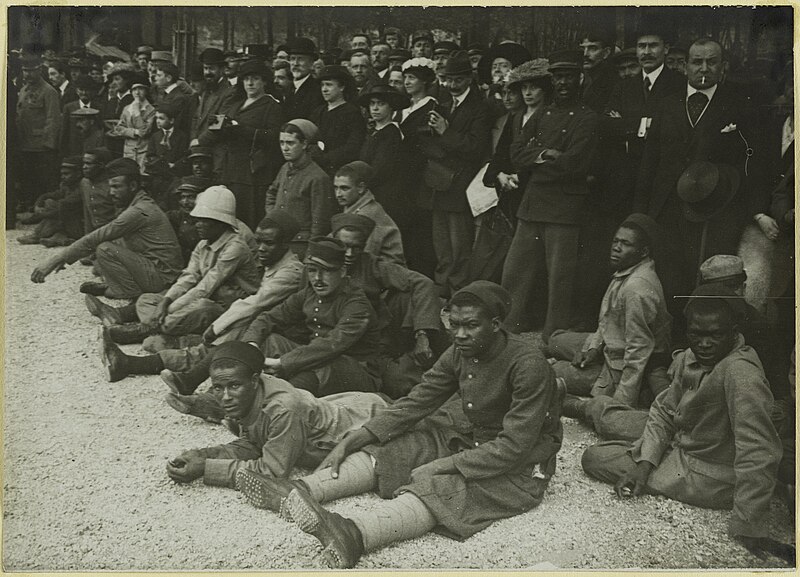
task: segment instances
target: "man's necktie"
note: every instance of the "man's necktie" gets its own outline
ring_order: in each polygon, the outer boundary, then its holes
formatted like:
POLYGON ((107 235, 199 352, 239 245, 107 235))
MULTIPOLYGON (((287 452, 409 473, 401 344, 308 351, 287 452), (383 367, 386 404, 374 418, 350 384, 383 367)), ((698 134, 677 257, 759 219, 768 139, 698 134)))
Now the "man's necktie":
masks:
POLYGON ((453 99, 450 111, 450 117, 452 117, 455 111, 458 106, 458 101, 455 99, 453 99))
POLYGON ((170 138, 170 131, 163 131, 163 133, 162 140, 160 144, 168 149, 170 149, 169 136, 170 138))
POLYGON ((708 102, 708 96, 701 92, 696 92, 689 96, 687 103, 687 109, 692 126, 696 125, 700 117, 708 102))
POLYGON ((645 101, 647 100, 649 96, 652 83, 648 75, 644 77, 643 88, 643 93, 645 101))

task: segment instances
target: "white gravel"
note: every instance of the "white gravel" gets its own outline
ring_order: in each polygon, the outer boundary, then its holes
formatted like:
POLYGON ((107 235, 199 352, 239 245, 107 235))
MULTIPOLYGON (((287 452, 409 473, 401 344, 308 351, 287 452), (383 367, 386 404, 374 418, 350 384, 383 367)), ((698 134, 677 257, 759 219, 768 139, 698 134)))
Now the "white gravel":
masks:
MULTIPOLYGON (((320 568, 317 542, 272 514, 253 508, 234 490, 206 487, 199 481, 184 487, 168 481, 164 468, 166 460, 184 449, 226 442, 233 437, 226 429, 174 412, 161 400, 165 390, 157 376, 135 377, 114 384, 106 383, 98 351, 98 322, 86 310, 77 286, 91 277, 90 268, 76 264, 36 285, 29 281, 31 270, 56 249, 20 245, 14 240, 26 230, 7 232, 6 274, 6 351, 4 441, 3 564, 6 571, 155 570, 251 570, 320 568)), ((589 479, 580 469, 580 454, 598 438, 578 422, 565 418, 565 439, 557 473, 540 508, 498 523, 463 543, 432 534, 366 555, 358 568, 433 569, 527 569, 543 566, 586 569, 619 568, 661 569, 783 567, 778 559, 759 560, 726 536, 727 512, 704 510, 654 496, 620 502, 608 486, 589 479)), ((772 499, 772 533, 775 538, 794 542, 794 529, 784 501, 772 499)), ((376 505, 378 497, 367 495, 335 502, 331 508, 341 513, 376 505)))

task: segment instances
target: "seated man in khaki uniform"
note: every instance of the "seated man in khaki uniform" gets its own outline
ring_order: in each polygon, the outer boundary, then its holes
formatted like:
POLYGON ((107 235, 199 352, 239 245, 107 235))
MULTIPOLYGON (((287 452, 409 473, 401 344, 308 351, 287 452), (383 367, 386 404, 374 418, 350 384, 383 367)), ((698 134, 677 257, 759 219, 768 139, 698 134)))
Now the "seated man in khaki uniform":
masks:
POLYGON ((308 392, 295 388, 286 381, 261 373, 265 358, 258 348, 241 342, 231 341, 220 345, 213 350, 210 371, 212 384, 211 391, 239 438, 227 444, 184 452, 167 463, 167 474, 176 482, 185 483, 201 477, 207 485, 234 487, 237 471, 247 470, 271 477, 287 478, 295 466, 315 468, 347 432, 357 429, 387 405, 381 396, 372 393, 346 392, 318 399, 308 392))
POLYGON ((508 333, 500 326, 510 305, 508 293, 497 284, 477 280, 455 294, 450 303, 450 322, 454 343, 411 391, 356 431, 348 433, 314 473, 296 481, 270 479, 248 471, 239 471, 238 487, 254 505, 287 514, 299 528, 319 539, 323 546, 322 559, 332 568, 355 567, 362 554, 401 540, 416 538, 434 529, 451 538, 464 539, 489 526, 495 520, 510 517, 538 506, 555 469, 562 438, 559 416, 562 392, 558 391, 553 373, 541 352, 520 337, 508 333), (368 491, 376 491, 385 500, 348 518, 327 511, 319 504, 368 491), (443 410, 433 419, 425 420, 442 406, 443 410), (457 392, 461 396, 444 405, 457 392))
POLYGON ((41 284, 49 274, 96 252, 96 265, 105 282, 86 281, 79 289, 84 293, 115 299, 134 299, 146 292, 160 292, 170 286, 181 272, 182 260, 177 238, 165 214, 141 187, 142 179, 137 162, 128 158, 120 158, 109 163, 106 168, 111 196, 115 205, 123 211, 111 221, 84 236, 33 270, 31 281, 41 284))
POLYGON ((115 342, 123 344, 142 341, 147 335, 159 333, 176 336, 202 332, 236 300, 255 293, 259 285, 260 273, 257 263, 245 241, 236 231, 235 200, 232 192, 223 187, 211 187, 200 195, 191 215, 197 219, 197 227, 201 239, 193 251, 189 264, 176 281, 164 294, 147 293, 140 296, 134 304, 114 310, 88 294, 85 302, 91 313, 103 319, 109 324, 107 334, 115 342), (139 321, 132 324, 120 324, 128 321, 139 321))
MULTIPOLYGON (((770 416, 773 399, 758 356, 745 342, 738 330, 738 320, 744 312, 741 301, 731 292, 715 298, 698 289, 685 310, 689 349, 678 352, 670 368, 671 386, 656 398, 645 421, 644 429, 637 441, 606 441, 588 448, 583 454, 582 465, 588 475, 614 485, 619 497, 636 496, 642 493, 660 494, 696 506, 718 509, 732 509, 728 533, 738 538, 752 551, 781 551, 780 545, 768 538, 770 504, 782 447, 770 416)), ((619 413, 621 418, 628 414, 636 427, 645 413, 630 409, 619 413)))

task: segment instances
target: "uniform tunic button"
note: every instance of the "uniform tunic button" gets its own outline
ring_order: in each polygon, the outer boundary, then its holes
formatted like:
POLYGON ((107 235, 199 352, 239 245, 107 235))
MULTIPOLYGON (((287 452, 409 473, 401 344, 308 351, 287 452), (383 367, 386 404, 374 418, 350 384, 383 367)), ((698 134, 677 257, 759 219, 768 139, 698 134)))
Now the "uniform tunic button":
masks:
POLYGON ((473 358, 473 361, 474 363, 478 363, 479 362, 477 358, 473 358))
POLYGON ((471 409, 472 407, 473 409, 473 404, 470 402, 468 402, 466 406, 471 409))
POLYGON ((574 112, 570 111, 569 114, 571 116, 575 115, 574 114, 574 112))
POLYGON ((477 447, 479 446, 479 442, 475 442, 474 444, 476 448, 477 447))
POLYGON ((468 378, 471 379, 473 378, 473 375, 472 374, 468 374, 468 378))
POLYGON ((315 336, 318 337, 319 335, 320 334, 315 332, 315 336))

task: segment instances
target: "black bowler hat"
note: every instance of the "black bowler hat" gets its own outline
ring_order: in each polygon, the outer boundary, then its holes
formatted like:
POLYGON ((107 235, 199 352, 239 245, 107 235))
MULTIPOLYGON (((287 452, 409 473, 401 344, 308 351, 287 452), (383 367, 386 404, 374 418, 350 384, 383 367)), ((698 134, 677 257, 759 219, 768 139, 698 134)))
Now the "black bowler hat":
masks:
POLYGON ((244 54, 256 58, 270 58, 272 54, 271 46, 268 44, 246 44, 243 48, 244 54))
POLYGON ((531 60, 531 54, 525 47, 518 43, 514 42, 504 42, 491 47, 484 54, 478 65, 478 76, 480 81, 486 83, 491 83, 491 68, 495 59, 500 58, 507 60, 511 63, 512 68, 518 66, 524 62, 531 60))
POLYGON ((583 67, 583 55, 581 51, 569 49, 567 50, 561 50, 551 53, 548 58, 550 71, 561 70, 570 70, 581 71, 583 67))
POLYGON ((459 50, 451 55, 445 67, 444 74, 446 76, 451 76, 472 75, 472 68, 467 51, 459 50))
POLYGON ((358 99, 358 104, 364 107, 368 107, 372 98, 376 98, 384 101, 390 105, 393 110, 401 110, 410 106, 410 100, 408 96, 402 93, 385 83, 381 82, 376 84, 367 92, 361 95, 358 99))
POLYGON ((288 54, 308 55, 317 58, 318 52, 317 47, 311 39, 303 37, 299 37, 290 42, 288 46, 288 54))
POLYGON ((225 61, 224 52, 218 49, 214 48, 208 48, 201 52, 199 57, 199 61, 203 64, 208 65, 224 65, 225 61))

